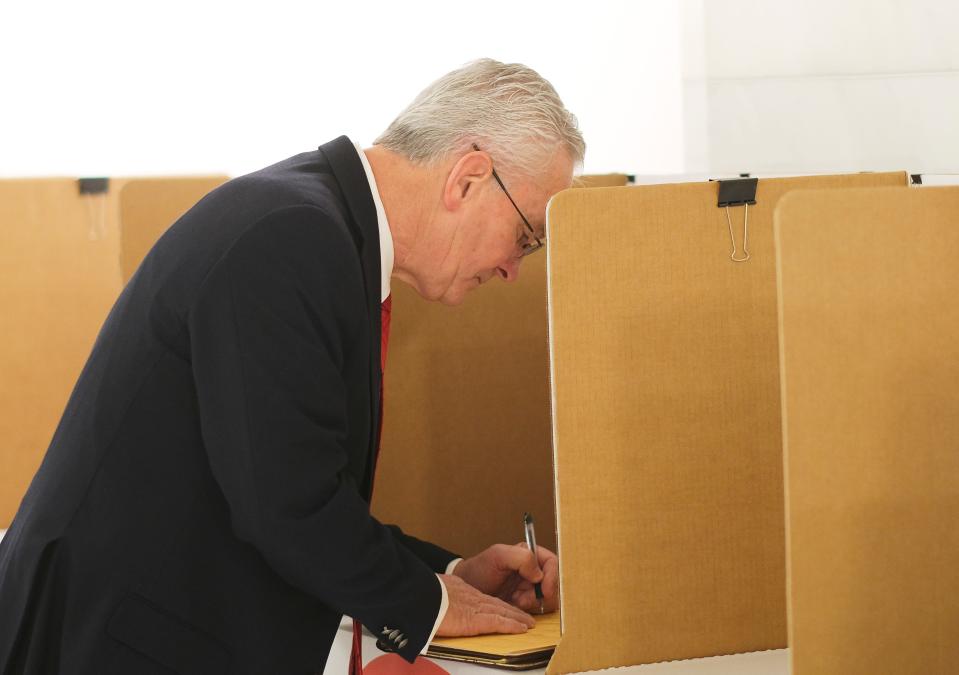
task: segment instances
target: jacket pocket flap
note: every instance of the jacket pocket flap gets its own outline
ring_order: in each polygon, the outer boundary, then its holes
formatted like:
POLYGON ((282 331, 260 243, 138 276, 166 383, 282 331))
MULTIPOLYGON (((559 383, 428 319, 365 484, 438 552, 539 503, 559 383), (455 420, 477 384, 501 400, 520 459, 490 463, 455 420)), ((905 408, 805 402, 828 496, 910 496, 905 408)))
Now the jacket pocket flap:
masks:
POLYGON ((137 595, 128 595, 121 602, 111 618, 106 630, 110 636, 156 662, 182 675, 218 675, 226 673, 231 659, 229 653, 225 647, 175 616, 137 595))

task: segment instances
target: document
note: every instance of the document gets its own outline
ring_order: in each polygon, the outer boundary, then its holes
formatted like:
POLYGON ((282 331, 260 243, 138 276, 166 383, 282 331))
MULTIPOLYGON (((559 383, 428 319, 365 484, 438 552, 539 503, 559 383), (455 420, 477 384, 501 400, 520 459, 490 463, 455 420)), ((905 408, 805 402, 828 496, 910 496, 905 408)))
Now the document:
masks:
POLYGON ((560 616, 559 611, 544 615, 533 615, 537 625, 523 634, 500 634, 453 638, 437 638, 432 641, 427 652, 427 656, 438 658, 469 662, 514 670, 522 670, 546 666, 560 638, 560 616))

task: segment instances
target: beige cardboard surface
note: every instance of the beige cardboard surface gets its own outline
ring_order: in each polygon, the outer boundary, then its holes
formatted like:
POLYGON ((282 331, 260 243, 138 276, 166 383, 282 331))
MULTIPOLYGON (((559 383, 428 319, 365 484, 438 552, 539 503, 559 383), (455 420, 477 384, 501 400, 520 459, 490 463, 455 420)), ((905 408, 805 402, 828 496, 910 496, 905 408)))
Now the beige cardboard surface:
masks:
MULTIPOLYGON (((784 647, 786 642, 784 525, 775 267, 772 227, 773 208, 786 191, 802 187, 906 186, 904 172, 759 180, 756 205, 749 208, 749 262, 732 263, 725 210, 717 208, 718 183, 699 183, 567 191, 555 197, 549 210, 550 306, 555 461, 562 589, 563 637, 547 672, 562 673, 784 647)), ((741 251, 743 207, 730 209, 730 219, 741 251)))
POLYGON ((120 248, 120 260, 123 283, 128 281, 146 254, 162 233, 188 209, 210 191, 228 180, 226 176, 142 179, 131 180, 123 186, 120 198, 121 239, 120 248))
POLYGON ((959 187, 796 192, 784 198, 776 214, 781 264, 784 429, 787 469, 790 590, 790 639, 794 675, 949 675, 959 672, 959 328, 959 187))
MULTIPOLYGON (((373 504, 374 515, 415 535, 469 556, 493 544, 523 541, 522 515, 528 510, 536 518, 538 543, 555 551, 556 546, 549 408, 545 251, 526 258, 516 285, 495 280, 468 296, 463 306, 452 308, 423 300, 414 290, 398 280, 392 284, 393 304, 389 358, 386 372, 384 429, 373 504)), ((583 187, 627 184, 626 174, 577 176, 583 187)))
POLYGON ((134 269, 160 229, 158 222, 169 214, 183 212, 219 178, 130 180, 111 178, 109 192, 104 195, 79 196, 76 178, 0 180, 0 305, 5 329, 0 334, 0 457, 0 528, 8 527, 45 452, 78 375, 87 358, 100 327, 127 278, 120 265, 134 269), (121 226, 119 212, 129 215, 131 221, 121 226))
POLYGON ((47 447, 79 372, 89 353, 97 333, 122 286, 118 271, 119 243, 116 181, 106 195, 79 196, 76 179, 0 180, 0 308, 5 328, 0 333, 0 452, 0 528, 8 527, 47 447))
POLYGON ((577 188, 612 187, 626 186, 629 182, 629 178, 627 174, 611 173, 613 174, 585 174, 574 177, 573 186, 577 188))
POLYGON ((399 524, 405 531, 470 556, 495 543, 516 543, 523 540, 523 514, 528 510, 536 519, 538 544, 555 550, 546 323, 545 251, 526 257, 517 282, 510 284, 495 279, 468 295, 463 305, 451 307, 423 300, 413 289, 397 279, 392 283, 393 305, 385 389, 384 429, 373 500, 373 514, 386 522, 399 524))

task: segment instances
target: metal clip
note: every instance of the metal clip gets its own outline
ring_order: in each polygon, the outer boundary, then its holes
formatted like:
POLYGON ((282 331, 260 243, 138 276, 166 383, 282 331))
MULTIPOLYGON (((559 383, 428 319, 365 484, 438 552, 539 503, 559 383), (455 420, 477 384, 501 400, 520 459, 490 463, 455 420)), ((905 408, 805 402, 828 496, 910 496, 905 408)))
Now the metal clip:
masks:
POLYGON ((742 178, 730 180, 720 180, 717 206, 725 208, 728 229, 731 245, 730 259, 734 262, 746 262, 751 256, 748 247, 748 206, 756 204, 756 193, 758 178, 742 178), (743 256, 737 258, 737 248, 729 211, 730 206, 744 206, 743 244, 742 248, 743 256))
POLYGON ((78 191, 80 196, 86 198, 89 224, 88 239, 92 241, 98 241, 106 237, 106 201, 109 188, 109 178, 78 178, 78 191), (95 212, 95 203, 98 213, 95 212))
POLYGON ((726 216, 731 244, 731 250, 730 259, 735 262, 744 262, 750 259, 750 254, 748 248, 748 203, 744 208, 743 248, 745 257, 739 258, 736 257, 736 244, 731 223, 728 206, 725 207, 726 216))

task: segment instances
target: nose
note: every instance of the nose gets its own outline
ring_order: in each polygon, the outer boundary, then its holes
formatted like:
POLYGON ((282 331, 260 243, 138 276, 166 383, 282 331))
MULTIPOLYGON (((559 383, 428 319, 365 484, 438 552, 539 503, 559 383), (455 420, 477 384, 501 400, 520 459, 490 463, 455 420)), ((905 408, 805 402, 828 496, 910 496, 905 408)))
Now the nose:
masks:
POLYGON ((497 268, 497 272, 504 281, 511 282, 515 282, 518 278, 520 263, 522 259, 520 258, 512 258, 502 266, 497 268))

